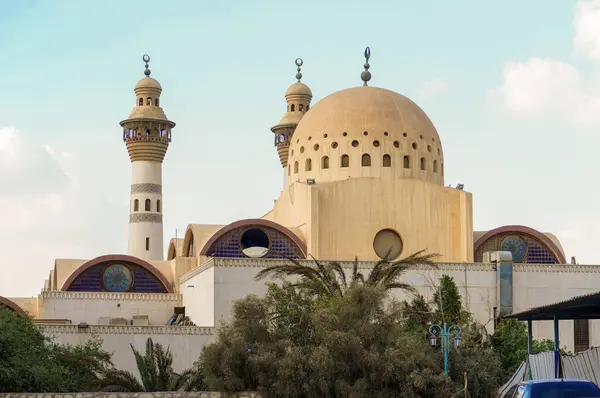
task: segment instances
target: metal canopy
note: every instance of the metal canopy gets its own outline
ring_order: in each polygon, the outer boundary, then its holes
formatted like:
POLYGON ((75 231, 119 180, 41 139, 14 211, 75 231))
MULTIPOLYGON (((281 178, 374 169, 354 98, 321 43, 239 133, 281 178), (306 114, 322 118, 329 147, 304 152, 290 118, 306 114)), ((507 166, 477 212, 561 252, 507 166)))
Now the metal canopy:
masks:
POLYGON ((537 307, 524 311, 505 316, 506 319, 517 319, 521 321, 534 321, 555 320, 594 319, 600 319, 600 292, 579 296, 553 304, 537 307))

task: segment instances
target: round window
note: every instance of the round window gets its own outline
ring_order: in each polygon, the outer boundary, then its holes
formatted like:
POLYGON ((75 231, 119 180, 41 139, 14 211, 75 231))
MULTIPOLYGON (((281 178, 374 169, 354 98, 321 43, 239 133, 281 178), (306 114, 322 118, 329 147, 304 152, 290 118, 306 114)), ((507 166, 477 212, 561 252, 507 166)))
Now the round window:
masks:
POLYGON ((247 257, 256 258, 264 257, 268 252, 270 248, 270 241, 268 236, 265 231, 259 228, 250 228, 243 233, 240 240, 240 244, 242 251, 247 257))
POLYGON ((113 292, 125 292, 130 290, 133 284, 133 273, 128 267, 123 264, 113 264, 107 267, 102 276, 102 281, 106 290, 113 292))
POLYGON ((379 258, 389 260, 393 260, 399 257, 403 250, 403 243, 401 238, 399 234, 393 230, 389 229, 383 229, 377 233, 374 239, 373 243, 373 247, 375 252, 379 258))

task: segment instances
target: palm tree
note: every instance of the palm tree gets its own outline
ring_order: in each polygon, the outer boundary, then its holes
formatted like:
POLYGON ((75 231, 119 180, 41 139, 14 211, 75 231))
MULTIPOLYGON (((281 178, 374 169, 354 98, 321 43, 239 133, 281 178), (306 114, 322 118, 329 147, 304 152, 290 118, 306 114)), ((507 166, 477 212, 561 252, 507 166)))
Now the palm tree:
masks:
POLYGON ((131 345, 132 349, 140 376, 141 382, 130 372, 116 369, 111 369, 104 372, 101 382, 102 386, 102 391, 121 392, 147 392, 178 391, 185 390, 188 385, 188 381, 193 374, 193 370, 186 370, 180 374, 175 373, 172 368, 173 358, 169 348, 165 349, 160 343, 153 343, 152 339, 148 338, 146 344, 146 349, 143 355, 131 345))
POLYGON ((314 265, 305 265, 294 259, 289 258, 289 264, 273 265, 262 270, 256 275, 255 280, 260 280, 270 276, 278 278, 293 277, 298 277, 299 281, 294 285, 306 288, 315 294, 326 297, 342 296, 347 288, 354 283, 360 283, 373 286, 381 286, 386 289, 392 289, 396 288, 413 292, 414 288, 408 284, 399 282, 400 277, 411 268, 420 265, 425 265, 435 268, 436 266, 433 260, 440 255, 433 253, 426 253, 425 249, 397 261, 390 261, 386 258, 376 263, 366 278, 358 269, 358 258, 355 259, 349 281, 341 264, 337 261, 323 263, 313 258, 314 265))

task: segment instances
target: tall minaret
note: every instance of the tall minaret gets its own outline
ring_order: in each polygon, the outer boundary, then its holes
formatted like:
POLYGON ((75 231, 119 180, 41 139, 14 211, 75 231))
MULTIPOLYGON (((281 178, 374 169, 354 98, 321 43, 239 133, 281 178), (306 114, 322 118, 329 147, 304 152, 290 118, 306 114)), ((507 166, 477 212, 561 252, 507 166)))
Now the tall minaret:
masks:
POLYGON ((151 72, 149 68, 150 57, 144 54, 143 59, 145 63, 145 77, 138 81, 135 87, 136 104, 128 118, 120 123, 123 128, 123 139, 126 145, 132 165, 128 247, 128 254, 146 260, 163 260, 163 238, 162 163, 171 139, 171 129, 175 126, 175 122, 169 121, 160 105, 160 96, 162 88, 158 81, 150 77, 151 72))
POLYGON ((287 179, 289 175, 288 158, 289 147, 294 132, 297 126, 304 115, 310 108, 310 104, 312 97, 312 93, 309 87, 301 82, 302 75, 301 68, 303 61, 300 57, 294 61, 297 67, 296 82, 291 85, 286 91, 285 96, 287 103, 287 110, 283 117, 277 125, 270 129, 275 135, 275 142, 281 163, 284 169, 284 186, 287 186, 287 179))

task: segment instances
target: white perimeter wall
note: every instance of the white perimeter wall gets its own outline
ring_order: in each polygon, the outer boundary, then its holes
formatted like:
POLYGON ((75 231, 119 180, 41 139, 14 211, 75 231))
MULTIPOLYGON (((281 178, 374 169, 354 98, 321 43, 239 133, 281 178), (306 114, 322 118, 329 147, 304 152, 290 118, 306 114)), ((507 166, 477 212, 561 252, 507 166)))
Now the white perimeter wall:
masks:
POLYGON ((181 294, 141 293, 86 292, 49 291, 42 293, 44 309, 42 319, 70 319, 74 325, 85 322, 91 325, 96 325, 101 317, 132 319, 133 315, 148 315, 150 325, 164 325, 174 313, 174 307, 181 305, 181 294))
MULTIPOLYGON (((518 312, 537 306, 550 304, 577 296, 598 292, 600 288, 600 266, 568 265, 546 265, 518 264, 513 266, 513 311, 518 312)), ((438 270, 418 269, 407 272, 402 279, 415 287, 427 299, 431 299, 441 276, 445 274, 453 277, 461 293, 465 307, 474 314, 478 321, 485 325, 489 332, 493 332, 494 307, 497 307, 495 266, 491 264, 439 264, 438 270)), ((214 316, 218 326, 219 319, 225 319, 230 316, 233 301, 252 293, 262 296, 267 292, 264 282, 254 282, 254 276, 267 264, 272 264, 278 260, 234 259, 214 259, 204 267, 214 267, 214 316)), ((561 346, 573 351, 573 321, 561 321, 559 325, 561 346)), ((533 332, 536 339, 553 339, 553 329, 552 322, 534 322, 533 332)), ((590 346, 600 346, 600 321, 590 321, 590 346)), ((397 291, 393 293, 398 299, 411 299, 404 292, 397 291)), ((360 263, 361 271, 367 275, 370 263, 360 263)), ((349 269, 352 263, 347 263, 349 269)))
POLYGON ((54 337, 56 343, 77 345, 84 344, 95 336, 103 340, 103 348, 113 354, 113 362, 118 369, 130 371, 139 378, 136 364, 130 345, 131 343, 138 351, 144 352, 146 343, 148 337, 152 338, 154 343, 161 343, 165 348, 169 346, 174 359, 173 367, 176 372, 192 367, 194 362, 200 357, 202 347, 213 340, 213 329, 187 326, 91 326, 86 329, 81 329, 76 325, 51 325, 42 327, 46 335, 54 337))
POLYGON ((214 305, 215 301, 215 269, 211 262, 205 265, 201 265, 180 278, 180 290, 183 296, 183 304, 186 309, 186 314, 196 326, 212 327, 215 326, 215 309, 214 305))

